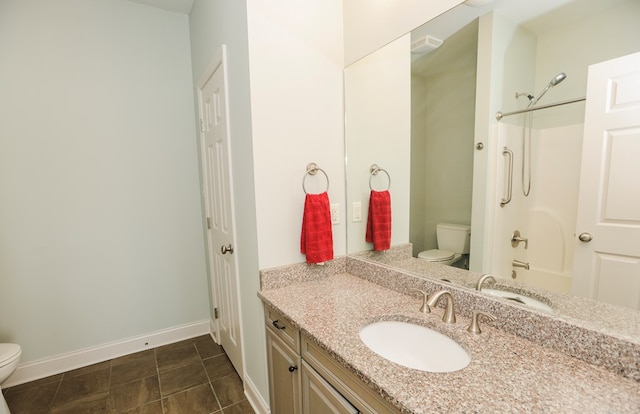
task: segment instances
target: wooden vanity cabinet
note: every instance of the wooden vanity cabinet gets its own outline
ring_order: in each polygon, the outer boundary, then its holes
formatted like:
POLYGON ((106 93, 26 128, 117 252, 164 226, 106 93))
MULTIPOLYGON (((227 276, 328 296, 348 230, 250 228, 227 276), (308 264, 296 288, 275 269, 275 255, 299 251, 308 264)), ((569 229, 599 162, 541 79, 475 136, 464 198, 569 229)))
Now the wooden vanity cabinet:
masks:
POLYGON ((265 306, 267 356, 268 366, 270 397, 271 414, 287 413, 296 414, 302 414, 301 365, 299 331, 287 322, 282 319, 279 315, 269 308, 265 306))
POLYGON ((352 373, 339 363, 327 352, 289 323, 277 312, 265 305, 265 309, 271 414, 353 414, 357 413, 374 414, 397 414, 401 412, 376 393, 352 373))
POLYGON ((303 414, 356 414, 360 412, 313 369, 303 359, 302 364, 301 378, 302 382, 302 402, 303 406, 302 410, 303 414))

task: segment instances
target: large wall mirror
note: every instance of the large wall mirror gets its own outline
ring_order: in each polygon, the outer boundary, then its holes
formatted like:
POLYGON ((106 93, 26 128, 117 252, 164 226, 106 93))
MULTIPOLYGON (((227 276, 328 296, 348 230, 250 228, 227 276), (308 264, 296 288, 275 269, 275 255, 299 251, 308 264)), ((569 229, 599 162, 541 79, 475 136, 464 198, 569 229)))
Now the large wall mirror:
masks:
MULTIPOLYGON (((364 239, 370 189, 386 188, 390 176, 393 220, 392 245, 412 244, 414 261, 421 252, 439 248, 435 230, 440 222, 470 226, 470 250, 455 266, 493 275, 500 280, 540 292, 552 292, 573 297, 586 297, 629 309, 629 315, 637 317, 640 304, 640 234, 624 236, 631 248, 594 261, 592 252, 584 265, 577 250, 589 244, 579 238, 597 237, 592 230, 577 223, 581 210, 581 178, 591 165, 583 165, 583 149, 588 73, 591 65, 640 52, 640 3, 636 0, 583 0, 565 1, 496 0, 478 8, 463 3, 345 68, 345 95, 347 158, 347 249, 350 254, 373 249, 364 239), (386 170, 389 175, 369 176, 372 163, 386 170), (537 110, 496 119, 496 112, 508 113, 533 108, 537 110), (352 209, 360 203, 362 211, 361 218, 352 215, 352 209), (607 278, 599 278, 592 267, 597 266, 607 278), (617 254, 625 260, 610 259, 617 254)), ((630 228, 640 228, 640 199, 638 162, 627 161, 627 165, 609 170, 608 179, 625 182, 618 191, 629 196, 608 202, 624 204, 622 216, 630 228)), ((624 163, 622 154, 640 150, 636 132, 619 141, 619 151, 607 156, 612 164, 624 163)), ((630 88, 638 90, 639 80, 633 77, 630 88)))

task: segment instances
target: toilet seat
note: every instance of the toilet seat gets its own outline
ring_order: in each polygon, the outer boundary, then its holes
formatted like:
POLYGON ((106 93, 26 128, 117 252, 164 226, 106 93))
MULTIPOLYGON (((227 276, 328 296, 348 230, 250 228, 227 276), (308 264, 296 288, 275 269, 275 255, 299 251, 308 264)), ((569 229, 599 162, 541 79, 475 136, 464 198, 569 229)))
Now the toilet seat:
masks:
POLYGON ((454 258, 455 253, 450 251, 435 249, 425 251, 418 253, 418 258, 433 262, 441 262, 450 260, 454 258))
POLYGON ((10 364, 20 357, 21 353, 21 349, 18 344, 6 343, 0 343, 0 368, 10 364))

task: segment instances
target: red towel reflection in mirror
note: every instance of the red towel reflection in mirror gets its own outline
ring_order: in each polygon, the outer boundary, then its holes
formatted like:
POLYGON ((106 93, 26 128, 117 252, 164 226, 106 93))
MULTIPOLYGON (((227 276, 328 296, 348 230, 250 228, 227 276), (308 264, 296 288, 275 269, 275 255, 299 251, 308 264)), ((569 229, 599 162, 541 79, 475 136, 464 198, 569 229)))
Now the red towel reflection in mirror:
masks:
POLYGON ((383 250, 389 250, 391 243, 391 205, 390 194, 388 190, 382 191, 378 191, 372 190, 370 194, 369 206, 367 223, 365 240, 368 242, 373 242, 374 250, 378 251, 383 250))

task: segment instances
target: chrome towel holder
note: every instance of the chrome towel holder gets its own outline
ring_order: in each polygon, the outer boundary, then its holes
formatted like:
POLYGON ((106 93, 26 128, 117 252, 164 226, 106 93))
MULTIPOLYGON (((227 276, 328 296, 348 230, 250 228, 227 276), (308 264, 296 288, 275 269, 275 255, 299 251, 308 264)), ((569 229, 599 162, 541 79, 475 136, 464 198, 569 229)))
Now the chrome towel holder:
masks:
POLYGON ((376 164, 372 164, 370 167, 370 173, 369 184, 370 190, 373 190, 372 181, 373 177, 379 173, 379 172, 383 172, 387 175, 388 181, 388 185, 386 189, 387 190, 379 190, 382 191, 390 190, 391 180, 389 173, 386 170, 381 168, 376 164))
POLYGON ((329 180, 328 176, 324 170, 317 166, 317 164, 313 163, 309 163, 306 167, 306 171, 303 177, 302 184, 303 190, 306 194, 310 194, 307 190, 305 185, 307 176, 312 175, 316 175, 319 170, 325 176, 326 180, 326 190, 324 191, 328 192, 329 186, 329 180))

